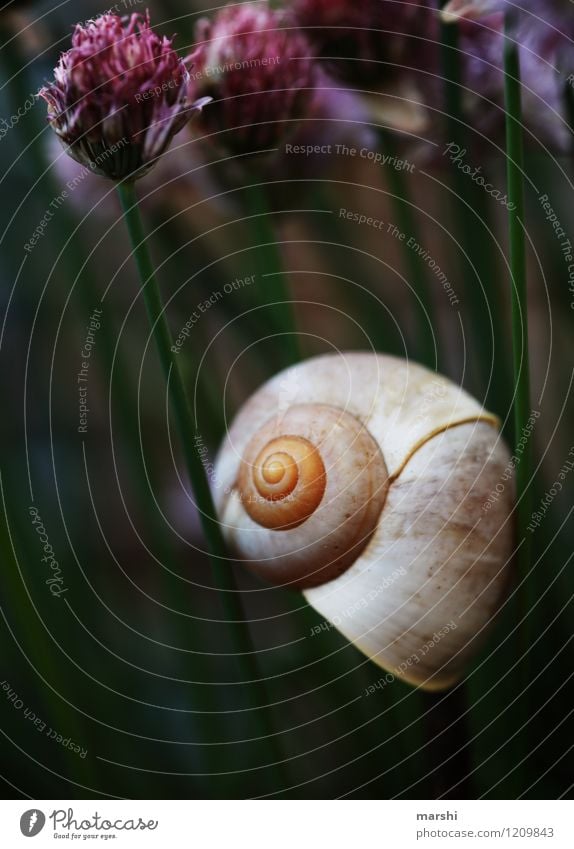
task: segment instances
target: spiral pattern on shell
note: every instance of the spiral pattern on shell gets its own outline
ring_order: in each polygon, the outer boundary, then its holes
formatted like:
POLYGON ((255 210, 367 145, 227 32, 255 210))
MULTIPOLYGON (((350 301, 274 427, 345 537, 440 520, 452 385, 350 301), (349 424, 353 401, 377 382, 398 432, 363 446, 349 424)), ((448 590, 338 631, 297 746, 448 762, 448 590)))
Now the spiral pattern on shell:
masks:
POLYGON ((283 436, 271 440, 261 449, 252 466, 244 460, 240 473, 239 489, 247 511, 253 520, 265 528, 284 530, 296 527, 308 519, 317 508, 323 497, 326 485, 326 470, 320 453, 311 441, 299 436, 283 436))
MULTIPOLYGON (((349 566, 374 530, 386 496, 387 472, 378 445, 361 422, 345 411, 331 405, 309 404, 293 404, 283 413, 271 417, 258 429, 244 449, 232 498, 238 509, 238 524, 235 530, 241 533, 242 540, 238 547, 244 547, 252 568, 268 581, 302 587, 317 585, 334 578, 349 566), (274 534, 272 545, 277 548, 277 557, 263 561, 262 556, 268 542, 261 528, 274 534), (253 524, 250 534, 243 519, 253 524), (304 527, 303 545, 301 536, 304 527)), ((234 535, 233 523, 230 516, 226 522, 226 533, 234 535)))

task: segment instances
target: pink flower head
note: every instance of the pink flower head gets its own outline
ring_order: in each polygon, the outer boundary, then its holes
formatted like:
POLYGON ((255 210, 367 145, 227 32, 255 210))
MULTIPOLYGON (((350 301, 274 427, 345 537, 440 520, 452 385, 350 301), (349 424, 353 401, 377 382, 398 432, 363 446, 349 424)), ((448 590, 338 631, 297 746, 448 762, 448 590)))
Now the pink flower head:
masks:
POLYGON ((72 48, 62 55, 55 71, 55 80, 41 90, 40 95, 48 102, 48 118, 53 128, 71 156, 97 173, 118 180, 143 176, 166 150, 174 136, 206 101, 192 102, 188 67, 172 48, 172 40, 158 35, 151 28, 147 13, 123 17, 108 13, 83 25, 77 25, 72 38, 72 48))
POLYGON ((423 67, 427 62, 427 52, 434 50, 433 43, 438 39, 437 18, 433 3, 427 0, 321 0, 295 0, 293 14, 294 20, 303 29, 319 55, 329 62, 330 70, 339 77, 356 84, 376 82, 406 67, 423 67))
POLYGON ((212 21, 205 19, 198 22, 195 41, 201 42, 193 57, 195 63, 193 77, 200 93, 213 97, 213 101, 201 114, 201 127, 206 133, 217 134, 217 141, 233 152, 257 152, 276 147, 298 120, 304 117, 312 95, 315 82, 315 68, 310 47, 304 35, 296 29, 285 28, 285 19, 282 13, 259 4, 247 3, 223 8, 212 21))

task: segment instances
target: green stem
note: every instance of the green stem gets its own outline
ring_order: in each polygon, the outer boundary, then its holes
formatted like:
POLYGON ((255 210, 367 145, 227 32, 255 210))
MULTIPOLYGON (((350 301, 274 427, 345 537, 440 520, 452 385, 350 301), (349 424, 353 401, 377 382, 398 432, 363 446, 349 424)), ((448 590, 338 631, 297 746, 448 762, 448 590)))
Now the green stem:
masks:
MULTIPOLYGON (((386 308, 385 297, 390 288, 387 276, 383 276, 381 284, 376 290, 366 282, 373 275, 368 259, 362 251, 354 248, 347 229, 342 224, 337 214, 314 213, 312 225, 317 233, 319 246, 325 248, 325 259, 336 283, 339 282, 350 313, 354 307, 358 314, 357 319, 364 338, 360 342, 365 348, 365 340, 376 352, 400 356, 404 355, 404 347, 401 343, 399 330, 392 318, 392 310, 386 308)), ((330 193, 319 183, 314 194, 314 205, 319 209, 333 212, 333 203, 330 193)), ((377 257, 372 256, 372 263, 376 262, 377 257)))
MULTIPOLYGON (((255 696, 256 712, 263 736, 269 737, 269 744, 276 759, 277 773, 281 772, 282 755, 268 715, 260 701, 267 701, 264 681, 260 676, 251 635, 246 621, 240 596, 237 590, 231 562, 228 560, 226 548, 206 473, 200 455, 193 447, 193 437, 196 430, 176 355, 172 350, 173 344, 142 222, 134 182, 129 181, 118 184, 117 188, 139 275, 145 304, 168 389, 180 437, 186 467, 197 502, 202 526, 208 545, 215 582, 220 594, 243 676, 250 686, 245 689, 255 696), (254 693, 259 689, 259 697, 254 693)), ((278 774, 277 786, 285 785, 285 777, 278 774)))
MULTIPOLYGON (((523 169, 523 149, 520 68, 520 63, 517 45, 509 37, 509 19, 507 15, 504 57, 508 196, 510 209, 508 219, 511 278, 512 340, 514 376, 514 401, 513 405, 515 441, 518 445, 531 414, 528 343, 527 275, 526 268, 526 248, 524 228, 525 214, 523 169)), ((531 451, 529 441, 521 448, 520 461, 516 467, 518 538, 521 543, 518 554, 522 580, 526 582, 530 560, 530 535, 525 531, 530 514, 531 451)))
MULTIPOLYGON (((517 565, 519 573, 518 614, 522 620, 520 635, 520 663, 522 694, 517 703, 517 725, 522 731, 515 739, 515 755, 517 764, 528 757, 530 744, 525 732, 529 718, 527 691, 530 681, 530 663, 531 595, 534 589, 530 569, 530 536, 527 530, 531 509, 531 448, 529 438, 517 450, 523 434, 528 434, 527 426, 531 412, 528 345, 528 327, 526 249, 524 227, 525 217, 520 62, 517 44, 512 39, 512 18, 507 14, 505 20, 504 70, 505 78, 506 144, 508 199, 509 254, 511 274, 511 303, 514 385, 513 408, 515 453, 520 459, 515 468, 516 488, 517 565)), ((515 781, 522 782, 522 770, 515 781)))
POLYGON ((245 186, 251 215, 250 220, 253 232, 260 283, 265 288, 266 300, 270 307, 273 326, 279 335, 280 347, 285 368, 298 363, 301 359, 297 330, 292 301, 283 266, 281 255, 271 223, 265 187, 255 182, 245 186))
MULTIPOLYGON (((2 565, 0 584, 0 618, 5 621, 10 631, 11 643, 15 643, 18 653, 24 657, 34 673, 31 685, 29 677, 23 679, 29 692, 45 705, 47 716, 54 719, 54 727, 65 730, 78 741, 87 746, 94 740, 92 727, 88 725, 84 716, 80 715, 66 703, 66 697, 69 693, 68 667, 60 654, 56 657, 53 651, 52 644, 46 637, 46 630, 50 630, 50 622, 47 616, 43 618, 32 598, 23 568, 36 562, 37 555, 30 539, 29 529, 24 524, 24 508, 17 496, 13 477, 2 471, 0 475, 0 558, 2 565), (49 686, 38 687, 37 675, 45 675, 49 686)), ((101 781, 94 757, 81 761, 68 752, 59 751, 56 756, 63 766, 64 771, 90 786, 84 787, 97 793, 101 781)))
MULTIPOLYGON (((418 244, 422 244, 420 239, 404 173, 391 167, 388 172, 388 179, 397 226, 405 236, 401 240, 406 267, 416 296, 417 338, 415 349, 417 358, 429 368, 436 369, 437 363, 432 318, 434 311, 425 268, 423 261, 417 252, 407 245, 411 236, 418 244)), ((381 147, 392 156, 396 155, 395 142, 391 133, 381 128, 380 133, 381 147)))
MULTIPOLYGON (((115 388, 114 401, 117 405, 119 423, 132 479, 132 490, 138 495, 141 515, 149 534, 156 543, 158 556, 163 566, 169 564, 171 574, 175 573, 175 556, 162 520, 153 508, 153 503, 147 495, 153 484, 149 467, 147 474, 140 449, 140 436, 137 418, 137 400, 134 394, 126 359, 116 342, 117 335, 112 314, 104 316, 99 333, 99 343, 102 359, 102 370, 112 393, 112 374, 115 388)), ((95 307, 101 304, 97 283, 89 266, 85 260, 73 217, 65 205, 58 208, 57 219, 53 226, 59 230, 59 241, 63 246, 61 255, 64 271, 68 279, 81 282, 74 287, 78 295, 81 313, 76 317, 81 326, 95 307)), ((32 179, 43 188, 48 201, 60 194, 61 188, 54 177, 52 164, 47 158, 43 146, 38 142, 45 128, 34 112, 29 135, 37 140, 29 152, 28 161, 32 179)), ((210 740, 219 737, 218 720, 212 686, 201 684, 193 688, 192 702, 201 712, 201 721, 210 740)), ((175 641, 185 645, 191 634, 191 644, 196 649, 201 643, 193 618, 183 618, 175 612, 177 626, 172 632, 175 641)), ((14 77, 19 83, 19 103, 23 102, 26 92, 26 73, 14 77)), ((196 658, 202 680, 206 680, 207 671, 201 653, 197 653, 196 658)), ((167 603, 176 610, 182 597, 170 590, 167 603)), ((14 131, 23 137, 23 148, 26 142, 26 134, 21 132, 21 126, 15 126, 14 131)), ((217 760, 208 749, 217 769, 217 760)), ((164 586, 172 587, 169 578, 164 586)))
POLYGON ((211 551, 218 580, 225 589, 231 574, 229 566, 223 567, 220 561, 228 559, 222 537, 208 480, 199 454, 192 446, 195 428, 176 355, 172 350, 173 343, 145 235, 133 182, 118 183, 118 192, 133 249, 133 253, 140 277, 145 304, 164 374, 167 381, 189 475, 200 509, 201 522, 211 551))
MULTIPOLYGON (((12 582, 11 593, 3 592, 1 596, 17 627, 18 650, 25 655, 35 672, 45 673, 51 686, 43 688, 40 695, 47 705, 47 711, 55 714, 59 727, 71 729, 78 739, 88 739, 89 727, 84 717, 79 716, 62 701, 66 688, 65 678, 59 674, 62 667, 62 647, 55 655, 52 642, 46 639, 46 622, 42 622, 39 613, 20 592, 24 586, 19 576, 12 582), (33 636, 25 649, 27 638, 32 632, 33 636)), ((2 551, 3 574, 6 579, 11 579, 10 571, 20 570, 19 564, 34 563, 35 555, 27 541, 29 529, 9 516, 8 507, 18 502, 23 495, 22 476, 14 471, 16 464, 13 451, 5 456, 6 470, 4 476, 9 504, 0 520, 0 539, 2 551)), ((2 77, 10 81, 5 90, 10 110, 14 115, 34 90, 34 86, 26 87, 29 78, 24 67, 26 60, 21 55, 18 42, 11 29, 1 26, 0 37, 4 43, 1 60, 2 77)), ((38 134, 39 122, 33 119, 37 113, 33 112, 14 125, 12 130, 17 140, 16 148, 23 150, 29 147, 30 139, 38 134)), ((77 776, 84 781, 87 775, 94 785, 98 785, 100 777, 97 764, 93 761, 87 764, 66 758, 67 767, 72 775, 77 769, 77 776)), ((41 170, 37 164, 35 149, 31 146, 26 159, 33 181, 41 178, 41 170)), ((49 200, 59 194, 59 189, 50 193, 49 200)), ((67 630, 68 617, 63 617, 64 629, 67 630)))
MULTIPOLYGON (((471 316, 471 336, 479 354, 470 361, 471 377, 476 393, 482 396, 487 393, 485 400, 500 416, 506 415, 505 396, 506 380, 509 376, 506 361, 504 340, 496 266, 492 261, 491 252, 484 249, 484 239, 491 238, 487 228, 488 210, 484 191, 468 180, 464 172, 455 167, 452 177, 452 190, 459 201, 453 223, 460 249, 467 257, 461 256, 461 279, 468 281, 465 290, 468 301, 467 315, 471 316), (489 335, 484 330, 493 321, 493 348, 489 343, 489 335), (488 363, 492 363, 491 386, 486 390, 488 363), (482 230, 482 239, 476 236, 477 220, 482 230)), ((462 152, 468 147, 468 129, 463 119, 461 70, 460 65, 459 31, 457 25, 442 23, 441 30, 442 73, 444 81, 445 121, 448 138, 462 152)))
MULTIPOLYGON (((196 272, 190 274, 190 264, 188 254, 181 249, 181 234, 172 216, 166 221, 162 211, 151 212, 151 221, 152 231, 164 256, 160 265, 167 279, 176 279, 180 282, 179 287, 188 283, 196 288, 198 296, 207 300, 212 295, 211 278, 205 279, 196 272)), ((194 389, 194 400, 191 408, 202 411, 202 425, 214 444, 220 444, 225 434, 226 422, 217 381, 205 376, 210 371, 204 367, 194 389)), ((193 239, 193 256, 195 267, 201 269, 211 265, 212 257, 200 239, 193 239)), ((211 339, 209 328, 205 328, 201 322, 194 326, 195 350, 207 348, 211 339)), ((225 311, 226 320, 234 320, 233 305, 229 306, 229 299, 224 299, 221 303, 222 308, 227 307, 225 311)), ((186 230, 184 238, 189 240, 189 232, 186 230)), ((185 363, 183 374, 185 380, 185 363)), ((241 341, 245 344, 244 336, 241 341)))
POLYGON ((441 23, 441 57, 444 88, 446 119, 447 130, 450 138, 461 146, 464 141, 464 126, 457 116, 463 116, 461 97, 461 73, 459 57, 460 53, 459 48, 458 27, 450 23, 441 23))
POLYGON ((571 154, 574 154, 574 89, 571 82, 566 82, 564 90, 564 100, 565 104, 566 118, 572 137, 570 141, 570 150, 571 154))

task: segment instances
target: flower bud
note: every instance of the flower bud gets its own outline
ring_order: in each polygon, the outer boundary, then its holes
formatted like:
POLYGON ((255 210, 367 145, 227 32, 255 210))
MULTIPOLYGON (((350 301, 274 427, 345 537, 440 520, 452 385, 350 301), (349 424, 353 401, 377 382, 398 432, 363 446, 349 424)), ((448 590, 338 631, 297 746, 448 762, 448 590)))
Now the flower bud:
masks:
POLYGON ((427 0, 399 3, 390 0, 294 0, 292 15, 294 22, 304 30, 317 53, 328 64, 330 72, 354 85, 377 83, 396 73, 428 65, 427 54, 433 50, 433 42, 438 36, 434 5, 427 0))
POLYGON ((123 17, 109 13, 75 28, 71 49, 63 54, 55 70, 55 79, 39 92, 47 102, 49 122, 72 157, 96 173, 117 180, 143 176, 166 150, 173 137, 204 104, 206 100, 192 101, 189 69, 172 48, 172 41, 153 32, 148 13, 123 17))
POLYGON ((193 77, 200 94, 212 96, 213 102, 202 112, 200 126, 205 133, 217 135, 217 142, 234 153, 257 152, 276 147, 299 119, 305 116, 315 85, 315 68, 310 47, 304 35, 295 28, 285 28, 285 16, 280 12, 255 4, 248 3, 223 8, 212 21, 205 19, 198 22, 195 42, 201 42, 193 56, 195 64, 193 77))

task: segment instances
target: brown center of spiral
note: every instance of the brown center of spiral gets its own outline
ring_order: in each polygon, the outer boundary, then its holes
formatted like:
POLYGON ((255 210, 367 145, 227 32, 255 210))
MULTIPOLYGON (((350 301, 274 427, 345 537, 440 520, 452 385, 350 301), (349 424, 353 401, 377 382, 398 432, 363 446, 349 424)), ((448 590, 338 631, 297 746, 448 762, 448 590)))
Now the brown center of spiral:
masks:
POLYGON ((297 459, 284 451, 267 454, 267 447, 262 453, 265 457, 259 456, 256 461, 253 473, 254 483, 260 495, 267 500, 274 501, 280 500, 291 494, 297 485, 299 474, 297 459))
POLYGON ((240 473, 239 488, 247 511, 253 520, 264 527, 276 530, 290 529, 303 523, 317 508, 323 497, 326 485, 326 471, 319 452, 311 442, 303 437, 286 435, 272 440, 261 449, 251 465, 245 463, 240 473))
POLYGON ((285 475, 285 466, 283 457, 288 455, 273 455, 273 457, 267 460, 263 467, 263 476, 268 483, 273 484, 279 483, 285 475))

